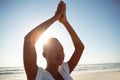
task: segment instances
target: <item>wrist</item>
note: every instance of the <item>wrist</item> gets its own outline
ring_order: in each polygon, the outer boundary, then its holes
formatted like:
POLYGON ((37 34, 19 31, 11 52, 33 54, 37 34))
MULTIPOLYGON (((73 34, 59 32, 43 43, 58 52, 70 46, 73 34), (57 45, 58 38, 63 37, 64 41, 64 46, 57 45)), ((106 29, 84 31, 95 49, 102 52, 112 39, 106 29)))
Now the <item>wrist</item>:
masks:
POLYGON ((66 20, 62 22, 64 25, 70 23, 66 20))
POLYGON ((52 18, 54 21, 58 20, 57 16, 53 16, 52 18))

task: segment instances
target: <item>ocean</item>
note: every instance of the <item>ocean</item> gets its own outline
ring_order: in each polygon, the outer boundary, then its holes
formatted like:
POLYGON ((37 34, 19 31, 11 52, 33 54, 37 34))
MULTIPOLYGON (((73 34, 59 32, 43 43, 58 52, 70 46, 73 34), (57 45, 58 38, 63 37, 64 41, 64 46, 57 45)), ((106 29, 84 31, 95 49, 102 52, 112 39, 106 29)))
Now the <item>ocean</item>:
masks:
MULTIPOLYGON (((113 71, 120 71, 120 63, 108 63, 104 64, 83 64, 76 66, 77 67, 73 70, 76 71, 83 73, 98 72, 113 71)), ((26 77, 25 72, 23 67, 0 67, 0 80, 27 80, 26 77)))
POLYGON ((25 72, 23 67, 0 67, 0 80, 27 80, 26 77, 25 72))

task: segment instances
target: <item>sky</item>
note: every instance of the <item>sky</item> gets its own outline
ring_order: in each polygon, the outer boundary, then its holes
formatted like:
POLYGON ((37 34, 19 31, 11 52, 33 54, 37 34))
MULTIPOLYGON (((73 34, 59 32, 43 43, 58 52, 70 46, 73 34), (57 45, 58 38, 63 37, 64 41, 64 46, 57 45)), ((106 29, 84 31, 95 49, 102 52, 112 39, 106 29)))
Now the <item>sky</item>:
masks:
MULTIPOLYGON (((67 13, 67 18, 70 23, 82 41, 85 47, 84 51, 80 60, 78 64, 84 64, 115 63, 120 63, 120 11, 120 1, 118 0, 63 0, 66 4, 67 8, 66 15, 67 13)), ((0 0, 0 67, 10 67, 23 66, 23 48, 24 36, 31 30, 46 20, 54 16, 57 6, 60 1, 61 0, 0 0)), ((37 58, 37 64, 40 66, 44 67, 46 66, 46 62, 42 55, 42 47, 40 42, 42 42, 42 39, 46 39, 51 37, 55 37, 59 39, 64 48, 65 56, 65 62, 69 60, 74 50, 74 46, 73 45, 70 37, 68 33, 62 24, 57 21, 52 25, 51 25, 49 29, 44 33, 43 37, 40 38, 36 44, 37 58)))

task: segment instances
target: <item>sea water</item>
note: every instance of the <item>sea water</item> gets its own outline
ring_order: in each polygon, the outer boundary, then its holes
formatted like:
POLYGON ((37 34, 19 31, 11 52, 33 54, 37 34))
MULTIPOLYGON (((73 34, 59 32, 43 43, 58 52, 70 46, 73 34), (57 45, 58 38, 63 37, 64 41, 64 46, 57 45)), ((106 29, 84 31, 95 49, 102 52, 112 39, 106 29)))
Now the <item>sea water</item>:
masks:
POLYGON ((27 80, 26 77, 25 72, 23 67, 0 67, 0 80, 27 80))
POLYGON ((77 67, 73 70, 76 71, 80 71, 81 73, 84 72, 82 73, 86 72, 84 73, 88 72, 86 73, 91 72, 99 72, 112 71, 120 71, 120 63, 105 63, 103 64, 86 64, 75 66, 77 67))
MULTIPOLYGON (((83 64, 76 66, 77 67, 73 70, 76 71, 83 73, 86 72, 84 73, 93 72, 97 72, 112 71, 120 71, 120 63, 109 63, 105 64, 83 64)), ((26 75, 23 67, 0 67, 0 80, 27 80, 26 77, 26 75)))

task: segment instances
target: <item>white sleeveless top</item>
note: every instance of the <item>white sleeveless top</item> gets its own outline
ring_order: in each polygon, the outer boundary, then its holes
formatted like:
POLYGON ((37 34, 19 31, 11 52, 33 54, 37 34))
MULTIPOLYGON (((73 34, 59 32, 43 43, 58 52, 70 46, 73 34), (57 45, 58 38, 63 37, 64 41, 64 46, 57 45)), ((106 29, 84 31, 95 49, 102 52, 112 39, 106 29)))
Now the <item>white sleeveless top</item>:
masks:
MULTIPOLYGON (((36 76, 36 80, 55 80, 52 76, 48 71, 43 69, 44 68, 39 68, 36 76)), ((63 64, 59 66, 58 71, 60 73, 64 80, 73 80, 70 76, 69 70, 68 63, 63 63, 63 64)))

